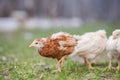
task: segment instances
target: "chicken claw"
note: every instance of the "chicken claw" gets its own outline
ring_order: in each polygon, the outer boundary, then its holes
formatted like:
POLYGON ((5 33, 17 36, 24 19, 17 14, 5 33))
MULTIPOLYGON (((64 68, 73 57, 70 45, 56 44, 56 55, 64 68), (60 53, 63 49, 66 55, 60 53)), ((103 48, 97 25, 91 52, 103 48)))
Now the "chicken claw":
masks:
POLYGON ((87 66, 89 69, 93 69, 93 68, 89 60, 85 58, 84 57, 84 61, 87 66))
POLYGON ((57 68, 58 72, 61 72, 61 66, 63 62, 66 58, 68 56, 64 56, 58 61, 57 66, 58 64, 58 70, 57 68))
POLYGON ((120 62, 118 62, 117 70, 120 71, 120 62))

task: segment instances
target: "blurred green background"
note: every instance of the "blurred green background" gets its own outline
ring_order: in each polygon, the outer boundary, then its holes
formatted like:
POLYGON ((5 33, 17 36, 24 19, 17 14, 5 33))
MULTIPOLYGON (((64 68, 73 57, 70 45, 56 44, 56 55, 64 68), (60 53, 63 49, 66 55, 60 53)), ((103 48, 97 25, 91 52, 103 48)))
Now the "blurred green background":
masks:
MULTIPOLYGON (((87 79, 98 80, 106 79, 113 80, 119 80, 120 76, 119 72, 114 70, 107 70, 108 62, 96 63, 96 68, 93 70, 89 70, 85 65, 81 64, 78 62, 74 62, 70 59, 66 60, 63 65, 63 71, 60 73, 55 74, 51 72, 56 69, 56 66, 57 60, 56 60, 49 58, 41 57, 38 53, 36 49, 30 48, 28 47, 35 38, 42 37, 46 37, 54 33, 61 31, 67 32, 73 34, 81 35, 87 32, 94 31, 102 29, 105 29, 107 33, 108 36, 111 35, 112 31, 120 27, 117 25, 112 24, 108 23, 99 23, 95 24, 86 24, 78 28, 62 28, 44 29, 36 29, 32 30, 28 29, 22 29, 22 28, 16 31, 12 32, 1 32, 0 35, 0 80, 5 80, 3 79, 11 80, 15 79, 16 80, 55 80, 75 80, 84 79, 89 80, 87 79)), ((101 60, 103 60, 102 58, 101 60)))
POLYGON ((103 57, 100 57, 99 61, 93 64, 95 67, 93 70, 89 69, 84 65, 78 62, 75 62, 71 59, 67 59, 63 64, 63 71, 60 73, 53 73, 52 71, 56 69, 56 65, 57 61, 53 59, 43 57, 38 54, 37 50, 33 48, 29 48, 29 46, 35 38, 47 37, 48 36, 52 35, 52 34, 60 31, 67 32, 71 34, 81 35, 88 32, 95 31, 102 29, 106 30, 107 36, 109 37, 115 29, 120 29, 120 8, 119 10, 120 5, 120 1, 118 0, 0 0, 0 80, 120 80, 120 75, 119 71, 113 70, 109 70, 107 69, 108 63, 108 59, 103 57))

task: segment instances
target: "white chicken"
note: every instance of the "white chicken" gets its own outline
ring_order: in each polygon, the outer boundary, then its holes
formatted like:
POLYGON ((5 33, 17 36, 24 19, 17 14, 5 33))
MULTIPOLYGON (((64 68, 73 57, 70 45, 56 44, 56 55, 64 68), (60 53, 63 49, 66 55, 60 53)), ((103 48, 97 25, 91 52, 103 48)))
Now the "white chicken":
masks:
POLYGON ((111 69, 112 67, 112 60, 116 60, 118 63, 117 69, 120 70, 120 29, 116 29, 118 30, 113 31, 112 35, 110 36, 107 42, 107 44, 106 48, 108 52, 108 56, 110 59, 108 68, 111 69))
POLYGON ((74 51, 73 52, 70 56, 70 57, 77 56, 75 55, 82 57, 83 58, 85 63, 88 67, 88 68, 92 68, 91 62, 95 57, 96 59, 96 55, 97 56, 105 50, 106 46, 107 39, 106 34, 107 33, 103 30, 98 30, 100 31, 85 33, 84 35, 80 36, 80 37, 76 46, 75 47, 74 51))

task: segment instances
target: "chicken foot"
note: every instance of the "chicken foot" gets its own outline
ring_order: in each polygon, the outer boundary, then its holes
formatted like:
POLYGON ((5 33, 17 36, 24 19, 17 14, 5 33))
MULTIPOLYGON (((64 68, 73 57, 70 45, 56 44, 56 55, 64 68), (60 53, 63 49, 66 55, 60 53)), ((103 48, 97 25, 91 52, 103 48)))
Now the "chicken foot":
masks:
POLYGON ((116 68, 112 67, 112 60, 110 59, 108 67, 108 69, 114 69, 116 68))
POLYGON ((57 62, 58 67, 57 71, 60 72, 61 72, 61 66, 63 62, 66 58, 68 56, 63 56, 58 62, 58 64, 57 62))
POLYGON ((109 62, 108 69, 112 69, 112 61, 110 60, 109 62))
POLYGON ((120 62, 118 62, 117 70, 120 71, 120 62))
POLYGON ((92 69, 93 68, 90 62, 87 58, 84 57, 84 61, 88 68, 92 69))

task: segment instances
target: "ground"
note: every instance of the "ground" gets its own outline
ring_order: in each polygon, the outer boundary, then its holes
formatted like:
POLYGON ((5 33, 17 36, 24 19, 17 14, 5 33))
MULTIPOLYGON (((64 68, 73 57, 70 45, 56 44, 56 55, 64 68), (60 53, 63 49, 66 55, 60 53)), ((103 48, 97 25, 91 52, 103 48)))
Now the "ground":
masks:
MULTIPOLYGON (((96 68, 92 69, 89 69, 84 65, 78 62, 75 62, 70 59, 68 59, 64 62, 62 67, 63 69, 64 70, 60 73, 54 73, 53 70, 57 69, 56 62, 57 64, 57 61, 53 59, 42 57, 38 54, 36 49, 28 47, 31 42, 36 38, 41 37, 45 37, 55 32, 62 31, 68 32, 72 34, 78 34, 80 35, 86 32, 91 31, 95 31, 100 29, 104 29, 107 31, 107 35, 109 36, 113 30, 119 28, 119 26, 107 23, 108 24, 102 23, 104 24, 85 25, 82 26, 84 27, 76 28, 69 28, 71 29, 63 28, 54 29, 44 30, 27 30, 21 29, 17 31, 13 32, 5 33, 0 33, 0 80, 41 80, 120 80, 120 72, 115 70, 108 70, 107 65, 108 67, 108 62, 97 62, 92 65, 96 68)), ((102 58, 101 60, 103 60, 102 58)))

